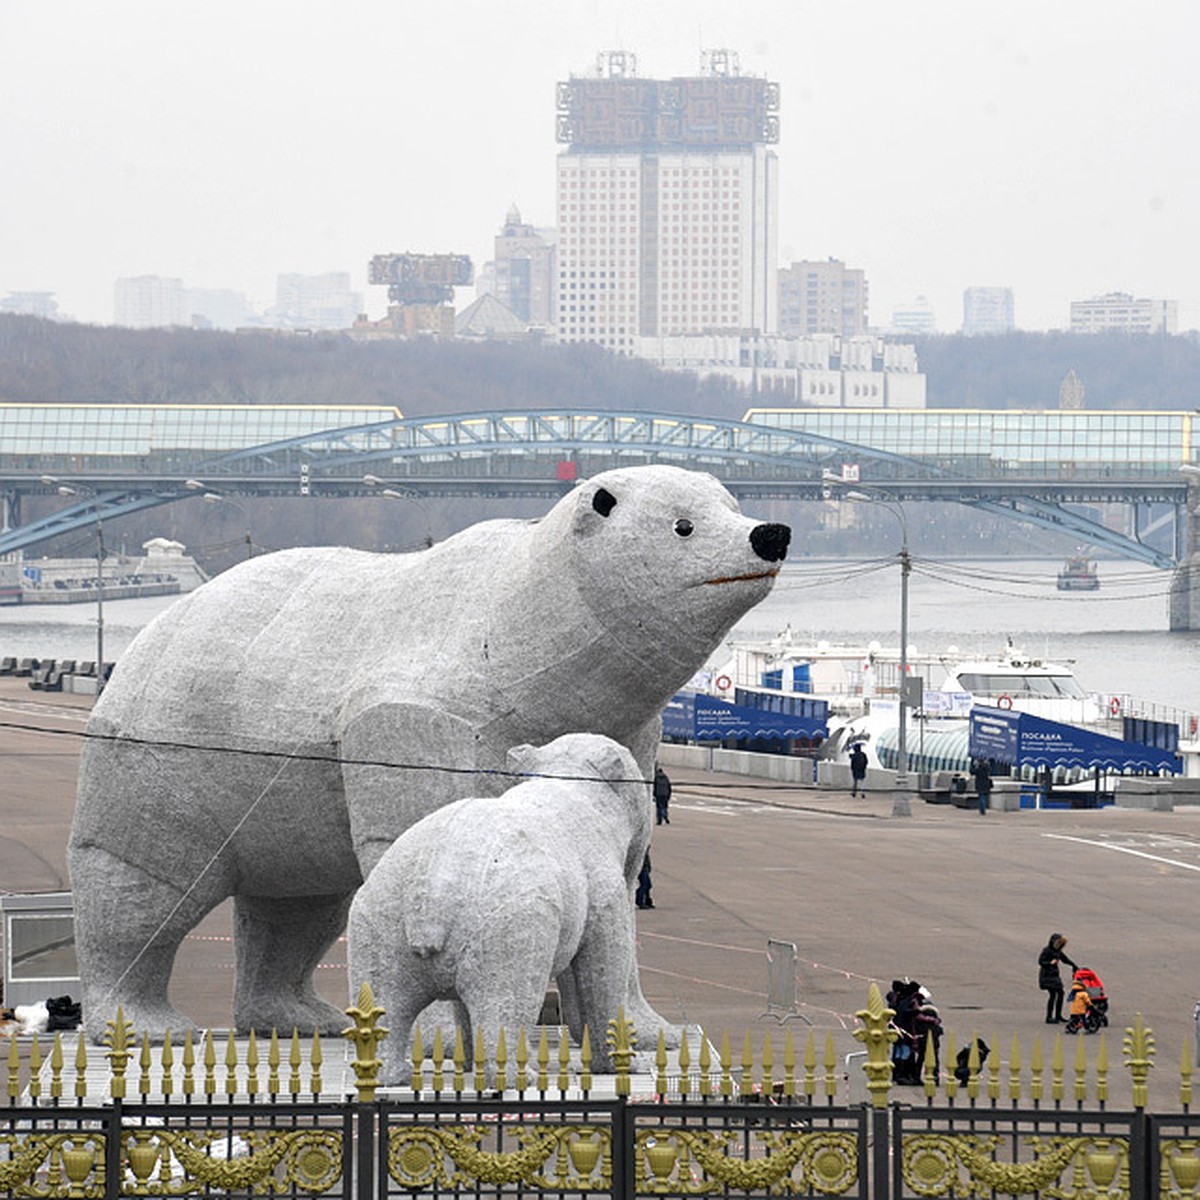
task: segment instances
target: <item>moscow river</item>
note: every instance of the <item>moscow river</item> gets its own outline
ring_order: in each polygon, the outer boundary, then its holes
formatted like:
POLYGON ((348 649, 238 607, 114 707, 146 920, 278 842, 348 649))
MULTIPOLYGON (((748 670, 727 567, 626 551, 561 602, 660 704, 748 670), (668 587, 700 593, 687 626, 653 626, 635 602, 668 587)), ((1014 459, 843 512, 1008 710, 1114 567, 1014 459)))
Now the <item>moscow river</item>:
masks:
MULTIPOLYGON (((1024 654, 1072 664, 1081 685, 1088 691, 1125 694, 1195 712, 1200 711, 1200 632, 1170 632, 1168 614, 1170 573, 1125 561, 1103 561, 1098 565, 1102 585, 1098 592, 1058 592, 1054 584, 1060 561, 1003 559, 939 560, 914 556, 909 591, 909 645, 921 654, 942 652, 953 646, 971 654, 993 654, 1003 649, 1008 639, 1024 654)), ((874 640, 892 648, 899 644, 900 572, 896 558, 865 560, 802 559, 786 566, 770 596, 739 623, 733 636, 770 639, 789 625, 797 639, 823 639, 835 644, 862 645, 874 640)), ((0 656, 94 659, 96 648, 96 613, 94 604, 0 608, 0 656)), ((116 661, 138 631, 177 597, 108 601, 104 606, 105 658, 116 661)))

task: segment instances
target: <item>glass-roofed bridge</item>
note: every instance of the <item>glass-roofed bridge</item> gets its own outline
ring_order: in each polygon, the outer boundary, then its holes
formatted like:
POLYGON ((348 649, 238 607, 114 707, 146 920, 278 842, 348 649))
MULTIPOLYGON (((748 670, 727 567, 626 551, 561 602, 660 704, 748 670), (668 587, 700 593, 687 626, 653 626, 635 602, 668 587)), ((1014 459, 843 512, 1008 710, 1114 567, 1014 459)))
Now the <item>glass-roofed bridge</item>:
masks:
POLYGON ((360 496, 370 494, 370 484, 401 487, 418 496, 556 497, 576 479, 619 465, 667 462, 712 472, 739 498, 822 499, 856 489, 898 502, 949 501, 1067 532, 1100 551, 1167 568, 1184 563, 1197 544, 1195 487, 1200 471, 1191 413, 1182 411, 786 409, 751 408, 741 421, 643 412, 602 412, 580 408, 505 411, 408 418, 392 407, 365 406, 0 404, 0 490, 4 503, 0 554, 14 552, 96 520, 195 497, 209 487, 240 495, 360 496), (52 515, 23 520, 27 497, 66 491, 73 490, 52 515), (1080 506, 1125 505, 1125 517, 1115 529, 1080 506), (1146 536, 1167 524, 1171 535, 1149 544, 1146 536))

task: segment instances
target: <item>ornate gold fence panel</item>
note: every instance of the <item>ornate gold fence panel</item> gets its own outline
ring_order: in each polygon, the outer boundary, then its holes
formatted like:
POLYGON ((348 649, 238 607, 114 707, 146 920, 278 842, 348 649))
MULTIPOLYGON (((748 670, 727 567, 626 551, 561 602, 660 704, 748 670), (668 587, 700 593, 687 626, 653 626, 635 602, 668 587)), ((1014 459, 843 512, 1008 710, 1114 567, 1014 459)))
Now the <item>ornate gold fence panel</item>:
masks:
POLYGON ((954 1197, 998 1194, 1011 1196, 1040 1195, 1062 1200, 1124 1200, 1146 1192, 1132 1181, 1145 1179, 1145 1125, 1137 1113, 1048 1111, 1033 1112, 990 1107, 969 1109, 897 1108, 892 1112, 893 1192, 896 1197, 954 1197))

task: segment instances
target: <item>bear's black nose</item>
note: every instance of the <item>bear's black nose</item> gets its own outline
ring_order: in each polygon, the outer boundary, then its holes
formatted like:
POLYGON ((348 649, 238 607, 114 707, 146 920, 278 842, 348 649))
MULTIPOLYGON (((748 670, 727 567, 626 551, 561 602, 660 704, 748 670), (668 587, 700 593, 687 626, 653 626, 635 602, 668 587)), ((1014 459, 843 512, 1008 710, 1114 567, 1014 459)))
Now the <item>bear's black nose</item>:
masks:
POLYGON ((765 561, 774 562, 783 560, 786 556, 791 534, 790 527, 782 524, 762 524, 753 528, 750 534, 750 542, 756 554, 765 561))

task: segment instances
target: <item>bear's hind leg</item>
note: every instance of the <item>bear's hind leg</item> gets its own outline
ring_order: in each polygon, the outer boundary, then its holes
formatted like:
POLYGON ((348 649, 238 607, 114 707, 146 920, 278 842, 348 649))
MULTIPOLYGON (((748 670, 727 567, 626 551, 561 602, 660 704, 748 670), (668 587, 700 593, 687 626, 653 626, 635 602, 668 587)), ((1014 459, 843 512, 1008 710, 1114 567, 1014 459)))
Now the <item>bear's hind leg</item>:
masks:
POLYGON ((235 896, 236 981, 234 1003, 234 1020, 237 1031, 267 1033, 274 1028, 289 1033, 294 1027, 302 1033, 339 1033, 348 1025, 345 1013, 317 996, 312 977, 322 957, 344 929, 353 894, 339 896, 308 896, 281 898, 241 895, 235 896))
POLYGON ((157 1042, 167 1030, 177 1035, 195 1027, 192 1021, 173 1008, 168 999, 168 988, 177 952, 185 936, 227 895, 217 880, 202 880, 187 892, 96 846, 71 846, 69 853, 69 867, 74 893, 76 951, 81 979, 83 1021, 88 1039, 101 1041, 119 1006, 137 1035, 147 1033, 157 1042))
POLYGON ((570 969, 580 1017, 589 1027, 593 1047, 603 1044, 603 1032, 620 1009, 635 1028, 639 1046, 654 1046, 661 1032, 668 1048, 678 1048, 682 1038, 682 1029, 669 1023, 649 1005, 641 993, 636 956, 634 920, 627 896, 617 895, 610 905, 593 913, 570 969))
POLYGON ((458 992, 469 1018, 469 1027, 463 1030, 469 1054, 473 1054, 476 1038, 481 1032, 484 1046, 483 1053, 489 1085, 494 1082, 494 1067, 500 1031, 503 1030, 510 1059, 516 1048, 520 1032, 524 1029, 528 1045, 536 1045, 535 1026, 544 1000, 552 966, 552 947, 548 947, 544 956, 535 953, 517 960, 496 961, 491 972, 465 975, 460 971, 457 982, 458 992))

